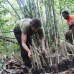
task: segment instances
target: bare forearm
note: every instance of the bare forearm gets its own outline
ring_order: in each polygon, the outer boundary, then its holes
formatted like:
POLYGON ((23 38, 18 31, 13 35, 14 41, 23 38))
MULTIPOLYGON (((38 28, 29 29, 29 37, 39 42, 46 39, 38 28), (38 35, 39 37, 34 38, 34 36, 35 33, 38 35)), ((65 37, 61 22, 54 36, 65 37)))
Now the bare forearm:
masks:
POLYGON ((42 49, 45 49, 44 39, 43 37, 40 41, 41 43, 42 49))
POLYGON ((27 45, 25 44, 27 43, 22 43, 22 45, 24 49, 27 53, 30 51, 27 45))
POLYGON ((44 39, 45 38, 41 38, 40 42, 41 42, 42 49, 42 53, 45 54, 46 54, 45 44, 44 39))

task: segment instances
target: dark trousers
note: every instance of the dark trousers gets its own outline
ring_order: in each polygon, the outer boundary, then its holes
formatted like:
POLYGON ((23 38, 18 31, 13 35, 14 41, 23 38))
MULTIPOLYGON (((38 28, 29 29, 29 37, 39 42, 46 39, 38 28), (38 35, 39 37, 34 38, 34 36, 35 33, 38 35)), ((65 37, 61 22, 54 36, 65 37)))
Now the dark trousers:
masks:
MULTIPOLYGON (((28 56, 28 54, 22 46, 21 39, 21 32, 22 34, 21 30, 14 28, 14 34, 20 46, 21 52, 21 54, 23 61, 27 67, 31 68, 32 67, 31 62, 31 61, 28 56)), ((26 44, 28 47, 29 48, 30 48, 29 44, 32 45, 32 42, 30 36, 27 36, 27 39, 26 44)))

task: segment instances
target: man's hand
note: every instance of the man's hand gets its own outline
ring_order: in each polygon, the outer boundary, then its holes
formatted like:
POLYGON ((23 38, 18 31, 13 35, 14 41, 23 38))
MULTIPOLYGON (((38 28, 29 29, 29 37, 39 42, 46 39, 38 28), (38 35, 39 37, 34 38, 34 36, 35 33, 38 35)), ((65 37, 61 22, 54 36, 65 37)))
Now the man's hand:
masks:
POLYGON ((32 55, 30 50, 28 53, 28 56, 31 61, 32 59, 32 55))
POLYGON ((46 52, 46 49, 43 49, 42 52, 42 54, 46 54, 47 50, 46 52))

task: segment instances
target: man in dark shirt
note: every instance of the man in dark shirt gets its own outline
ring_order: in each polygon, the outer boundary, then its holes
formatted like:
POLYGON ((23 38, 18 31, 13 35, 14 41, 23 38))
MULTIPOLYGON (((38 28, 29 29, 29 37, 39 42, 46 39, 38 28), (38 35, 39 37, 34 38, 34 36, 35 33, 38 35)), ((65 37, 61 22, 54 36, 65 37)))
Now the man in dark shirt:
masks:
POLYGON ((41 21, 38 19, 37 18, 31 19, 25 18, 27 19, 23 19, 17 22, 14 29, 14 33, 17 40, 20 46, 21 52, 21 54, 23 61, 27 67, 31 68, 32 64, 31 66, 31 60, 33 55, 32 54, 31 49, 30 51, 30 46, 28 46, 32 44, 31 40, 31 36, 35 34, 38 34, 39 36, 40 41, 42 48, 42 53, 45 54, 46 52, 45 46, 44 39, 43 31, 41 27, 41 21))
POLYGON ((60 45, 62 49, 61 50, 61 55, 64 57, 68 56, 67 55, 67 51, 71 53, 72 51, 74 54, 74 20, 71 20, 70 23, 70 30, 67 31, 65 35, 65 41, 62 41, 60 45))
POLYGON ((74 21, 73 19, 70 23, 70 26, 71 30, 67 31, 65 35, 65 37, 66 41, 67 41, 73 45, 74 32, 74 21))
POLYGON ((74 33, 73 34, 72 30, 68 30, 65 35, 65 40, 71 44, 73 45, 73 41, 74 33))

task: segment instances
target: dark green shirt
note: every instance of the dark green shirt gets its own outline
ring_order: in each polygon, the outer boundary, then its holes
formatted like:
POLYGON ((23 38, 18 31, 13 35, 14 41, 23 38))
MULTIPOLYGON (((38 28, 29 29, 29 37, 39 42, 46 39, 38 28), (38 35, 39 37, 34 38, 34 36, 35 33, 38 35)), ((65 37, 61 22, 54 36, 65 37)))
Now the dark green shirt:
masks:
POLYGON ((33 19, 30 19, 26 18, 28 19, 23 19, 17 22, 15 26, 18 30, 19 29, 25 34, 29 36, 36 34, 40 35, 39 36, 39 37, 43 37, 43 32, 42 28, 38 28, 40 29, 36 32, 32 31, 30 25, 30 21, 33 19))
POLYGON ((72 31, 70 30, 68 30, 65 35, 65 38, 69 43, 73 44, 73 43, 74 33, 72 38, 72 31))

